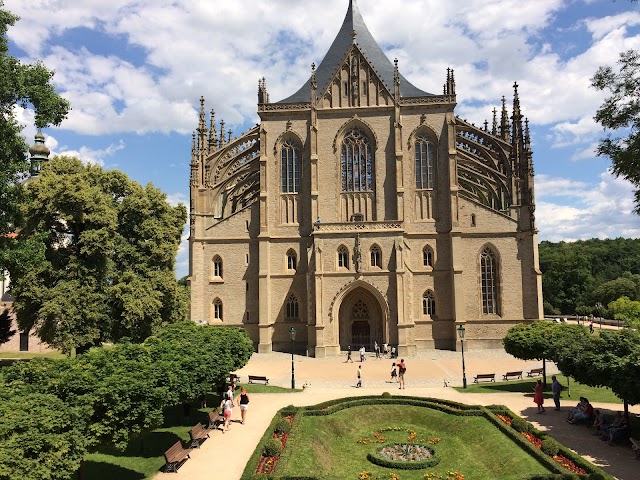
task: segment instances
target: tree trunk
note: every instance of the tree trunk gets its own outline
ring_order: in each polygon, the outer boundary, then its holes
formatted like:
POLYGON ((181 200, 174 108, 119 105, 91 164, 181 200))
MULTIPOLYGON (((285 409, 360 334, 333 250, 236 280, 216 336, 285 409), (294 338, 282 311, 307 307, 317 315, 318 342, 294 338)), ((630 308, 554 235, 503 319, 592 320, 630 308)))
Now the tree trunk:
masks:
POLYGON ((624 414, 627 424, 629 424, 629 404, 627 400, 623 400, 624 402, 624 414))
POLYGON ((543 387, 546 391, 547 386, 546 367, 546 362, 545 358, 542 359, 543 363, 543 387))

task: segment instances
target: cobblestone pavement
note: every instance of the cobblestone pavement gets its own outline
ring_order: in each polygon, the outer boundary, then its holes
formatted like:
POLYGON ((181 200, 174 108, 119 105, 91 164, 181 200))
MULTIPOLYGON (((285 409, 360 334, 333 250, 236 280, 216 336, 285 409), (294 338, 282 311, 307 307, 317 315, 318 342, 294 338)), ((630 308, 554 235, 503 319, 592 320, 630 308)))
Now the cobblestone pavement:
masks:
MULTIPOLYGON (((201 448, 192 452, 191 457, 180 469, 178 473, 159 473, 154 480, 234 480, 239 479, 250 456, 277 410, 287 405, 311 405, 334 398, 358 395, 380 394, 386 391, 395 394, 442 398, 469 404, 503 404, 522 416, 542 430, 547 430, 557 439, 620 480, 635 480, 640 478, 640 462, 635 460, 632 450, 626 447, 611 447, 590 434, 584 427, 573 426, 565 423, 566 411, 577 401, 563 402, 563 411, 557 412, 548 407, 546 414, 539 415, 531 397, 516 393, 471 394, 459 392, 449 387, 462 385, 461 353, 437 350, 405 358, 407 369, 405 390, 398 390, 397 384, 390 382, 391 359, 378 360, 370 353, 362 364, 363 376, 363 388, 355 389, 356 371, 361 362, 345 363, 346 355, 319 359, 299 356, 294 357, 296 387, 307 386, 302 393, 252 394, 246 425, 239 424, 240 412, 235 408, 230 432, 214 431, 201 448)), ((502 350, 472 350, 465 353, 467 379, 470 384, 477 373, 495 373, 498 381, 506 371, 526 370, 542 366, 539 361, 523 361, 513 358, 502 350)), ((247 365, 237 372, 244 382, 249 374, 268 376, 270 385, 291 387, 291 355, 284 353, 254 354, 247 365)), ((614 411, 620 409, 622 405, 594 404, 598 408, 614 411)), ((547 364, 548 374, 558 371, 553 364, 547 364)), ((640 413, 637 407, 631 410, 636 414, 640 413)))

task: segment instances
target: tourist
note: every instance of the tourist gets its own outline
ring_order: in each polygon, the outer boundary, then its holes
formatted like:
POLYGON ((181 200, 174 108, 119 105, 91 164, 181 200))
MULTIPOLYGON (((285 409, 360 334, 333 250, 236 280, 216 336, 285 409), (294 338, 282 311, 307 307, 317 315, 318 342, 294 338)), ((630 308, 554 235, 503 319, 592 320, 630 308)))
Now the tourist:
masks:
POLYGON ((406 372, 406 366, 403 359, 402 358, 400 362, 396 364, 397 370, 398 368, 399 389, 404 389, 405 387, 405 383, 404 376, 406 372))
POLYGON ((594 409, 594 421, 592 426, 595 430, 591 435, 597 436, 603 434, 603 429, 607 424, 607 416, 598 409, 594 409))
POLYGON ((558 411, 560 410, 560 398, 561 392, 563 387, 562 386, 557 379, 556 375, 552 375, 552 383, 551 388, 553 396, 553 400, 555 405, 555 410, 558 411))
POLYGON ((397 358, 396 349, 397 348, 393 347, 391 349, 391 359, 393 359, 397 358))
POLYGON ((544 388, 540 379, 538 379, 534 388, 534 403, 536 403, 538 409, 538 413, 545 413, 545 410, 543 406, 544 400, 544 388))
POLYGON ((226 393, 221 404, 224 421, 223 432, 229 430, 230 422, 231 417, 234 404, 233 399, 229 399, 226 393))
POLYGON ((365 353, 366 351, 364 346, 362 346, 359 351, 360 357, 360 362, 364 362, 365 360, 365 353))
POLYGON ((241 392, 239 396, 239 404, 241 412, 241 424, 245 425, 246 417, 246 413, 248 409, 249 400, 249 396, 248 395, 245 387, 241 387, 241 392))
POLYGON ((388 345, 389 344, 385 343, 383 345, 383 354, 385 357, 388 353, 388 345))
POLYGON ((349 344, 347 351, 347 361, 346 359, 345 363, 349 362, 353 363, 353 361, 351 357, 352 353, 351 347, 349 344))
POLYGON ((362 375, 361 371, 362 365, 358 366, 357 375, 357 381, 356 388, 358 388, 362 387, 362 375))
POLYGON ((228 386, 228 390, 225 392, 224 397, 225 398, 227 398, 233 401, 234 395, 234 386, 235 385, 231 384, 228 386))
POLYGON ((617 441, 622 439, 628 437, 629 433, 629 424, 626 417, 622 416, 620 422, 618 426, 609 428, 607 437, 602 439, 608 440, 609 445, 614 445, 617 441))
POLYGON ((391 378, 390 382, 393 382, 395 379, 397 382, 397 377, 396 362, 392 363, 391 374, 391 378))
POLYGON ((377 342, 378 341, 374 341, 374 349, 377 360, 378 359, 380 358, 380 347, 377 342))
POLYGON ((602 440, 608 440, 609 435, 611 430, 619 428, 621 426, 624 419, 622 412, 618 411, 614 416, 613 420, 612 420, 611 424, 605 424, 600 427, 600 434, 602 440))

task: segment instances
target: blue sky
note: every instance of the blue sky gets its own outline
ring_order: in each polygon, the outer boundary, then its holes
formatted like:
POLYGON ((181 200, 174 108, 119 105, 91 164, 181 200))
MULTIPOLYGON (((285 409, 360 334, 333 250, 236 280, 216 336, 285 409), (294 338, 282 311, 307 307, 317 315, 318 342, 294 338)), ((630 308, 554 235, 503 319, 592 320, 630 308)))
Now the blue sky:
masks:
MULTIPOLYGON (((55 154, 72 154, 88 162, 119 169, 143 184, 150 182, 165 191, 172 203, 188 203, 188 181, 192 130, 196 128, 200 94, 236 135, 257 123, 257 80, 265 76, 272 102, 288 97, 308 79, 311 62, 319 64, 342 24, 349 0, 112 0, 5 0, 5 7, 22 18, 9 32, 11 53, 28 63, 40 59, 56 71, 54 80, 60 93, 70 100, 73 110, 60 128, 46 128, 47 144, 55 154)), ((510 107, 514 81, 518 81, 523 112, 530 120, 536 177, 537 223, 542 241, 640 236, 640 218, 633 213, 632 187, 609 173, 610 162, 593 154, 603 130, 593 122, 593 115, 605 96, 591 88, 589 79, 600 65, 614 65, 621 50, 640 49, 640 3, 626 0, 468 0, 457 2, 438 0, 358 0, 366 24, 391 59, 398 57, 400 72, 418 88, 439 94, 449 66, 456 70, 458 115, 480 126, 505 94, 510 107)), ((18 110, 28 142, 33 140, 32 111, 18 110)), ((186 235, 178 257, 177 275, 188 273, 186 235)))

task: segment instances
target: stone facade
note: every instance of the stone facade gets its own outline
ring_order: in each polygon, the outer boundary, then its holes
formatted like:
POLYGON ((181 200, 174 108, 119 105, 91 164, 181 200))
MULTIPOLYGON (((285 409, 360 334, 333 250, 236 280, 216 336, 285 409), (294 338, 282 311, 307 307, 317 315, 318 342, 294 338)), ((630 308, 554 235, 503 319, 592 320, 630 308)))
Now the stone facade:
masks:
POLYGON ((223 121, 217 126, 212 110, 208 127, 202 98, 199 124, 192 141, 190 255, 191 317, 193 321, 246 327, 259 352, 291 349, 289 328, 296 328, 296 351, 315 356, 335 355, 348 347, 372 346, 374 342, 397 345, 401 356, 432 348, 455 349, 458 345, 456 327, 464 324, 469 348, 496 347, 511 324, 542 319, 541 277, 538 260, 532 159, 527 122, 521 115, 517 84, 514 88, 513 110, 508 114, 504 98, 500 119, 494 109, 492 126, 477 127, 457 117, 454 72, 448 69, 442 95, 432 95, 410 84, 380 50, 352 0, 340 32, 317 70, 313 65, 310 79, 298 92, 284 100, 271 104, 264 78, 257 87, 260 124, 235 139, 225 134, 223 121))

